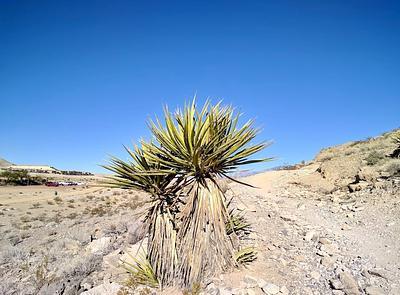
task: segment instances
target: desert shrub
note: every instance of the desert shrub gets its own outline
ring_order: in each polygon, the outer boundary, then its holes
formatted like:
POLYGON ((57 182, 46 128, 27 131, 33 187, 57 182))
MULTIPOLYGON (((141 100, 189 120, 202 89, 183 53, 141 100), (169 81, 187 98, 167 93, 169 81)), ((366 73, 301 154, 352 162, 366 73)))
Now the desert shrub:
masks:
POLYGON ((393 159, 384 165, 380 170, 388 173, 391 175, 399 175, 400 173, 400 159, 393 159))
POLYGON ((35 210, 36 209, 40 208, 40 203, 33 203, 32 206, 35 210))
POLYGON ((23 170, 19 171, 7 170, 8 171, 4 171, 0 172, 0 177, 5 179, 3 181, 7 184, 16 185, 34 185, 43 184, 44 182, 43 178, 38 177, 34 177, 30 175, 27 171, 23 170))
POLYGON ((54 201, 58 204, 62 203, 63 201, 61 197, 58 196, 54 198, 54 201))
POLYGON ((92 200, 96 197, 93 195, 87 195, 87 199, 92 200))
POLYGON ((71 278, 76 278, 80 279, 86 277, 93 272, 100 269, 103 259, 102 255, 98 254, 93 254, 87 255, 77 257, 71 261, 67 262, 63 271, 62 275, 71 278))
POLYGON ((21 216, 20 218, 21 222, 25 223, 31 221, 31 218, 28 216, 21 216))
POLYGON ((37 217, 37 219, 43 222, 45 222, 47 217, 47 214, 45 213, 43 213, 37 217))
POLYGON ((384 158, 384 155, 377 152, 378 151, 372 151, 365 159, 367 165, 371 166, 375 165, 379 162, 384 158))
POLYGON ((100 205, 91 209, 88 210, 90 210, 90 214, 93 216, 102 216, 108 213, 108 211, 104 209, 104 207, 100 205))
POLYGON ((27 260, 30 254, 16 247, 12 247, 10 246, 8 247, 4 247, 0 253, 0 264, 9 263, 15 264, 19 264, 22 262, 27 260))
POLYGON ((70 213, 69 215, 65 216, 70 219, 74 219, 77 218, 78 214, 75 212, 70 213))

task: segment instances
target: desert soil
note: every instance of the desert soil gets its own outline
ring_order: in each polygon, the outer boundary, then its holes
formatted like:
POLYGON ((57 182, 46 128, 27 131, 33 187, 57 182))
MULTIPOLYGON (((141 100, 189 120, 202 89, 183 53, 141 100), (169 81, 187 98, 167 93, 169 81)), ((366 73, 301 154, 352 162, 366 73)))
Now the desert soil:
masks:
MULTIPOLYGON (((342 190, 331 191, 328 184, 316 171, 318 167, 312 164, 296 170, 273 171, 251 176, 242 180, 259 188, 250 188, 234 183, 230 184, 229 196, 234 196, 235 205, 243 210, 247 219, 252 225, 252 232, 246 237, 246 243, 255 246, 258 252, 257 260, 232 272, 222 274, 209 281, 201 292, 207 294, 400 294, 400 191, 398 178, 387 180, 381 188, 369 188, 350 193, 342 190)), ((0 187, 0 277, 0 294, 98 294, 130 294, 125 285, 127 274, 119 265, 119 259, 124 257, 124 252, 134 250, 143 234, 138 219, 146 195, 137 192, 95 187, 77 187, 49 188, 41 186, 25 187, 0 187)))

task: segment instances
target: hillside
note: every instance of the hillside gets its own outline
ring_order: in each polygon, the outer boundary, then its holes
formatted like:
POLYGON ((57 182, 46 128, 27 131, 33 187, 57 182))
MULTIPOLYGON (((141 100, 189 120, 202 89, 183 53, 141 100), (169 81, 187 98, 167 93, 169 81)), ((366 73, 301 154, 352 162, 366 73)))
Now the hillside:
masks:
POLYGON ((0 167, 5 167, 13 165, 13 163, 9 162, 6 160, 2 158, 0 158, 0 167))
POLYGON ((396 158, 391 158, 389 155, 394 151, 397 146, 393 141, 393 134, 398 130, 394 130, 383 134, 379 136, 362 141, 356 141, 324 149, 315 157, 314 162, 320 166, 318 170, 324 178, 334 185, 336 188, 343 189, 357 190, 362 188, 375 186, 382 180, 398 174, 400 169, 400 159, 396 158))

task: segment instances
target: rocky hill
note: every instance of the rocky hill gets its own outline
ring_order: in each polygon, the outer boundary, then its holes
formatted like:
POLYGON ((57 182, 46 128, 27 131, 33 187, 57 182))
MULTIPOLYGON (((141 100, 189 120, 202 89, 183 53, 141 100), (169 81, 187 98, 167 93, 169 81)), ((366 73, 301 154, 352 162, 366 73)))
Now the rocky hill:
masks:
POLYGON ((0 167, 7 167, 13 165, 13 163, 9 162, 6 160, 2 158, 0 158, 0 167))
POLYGON ((397 147, 393 140, 393 134, 399 130, 395 130, 383 134, 379 136, 365 140, 352 142, 324 149, 315 157, 314 162, 319 165, 318 172, 337 189, 354 191, 369 187, 375 187, 381 185, 380 183, 393 176, 399 175, 400 167, 400 159, 389 156, 397 147))

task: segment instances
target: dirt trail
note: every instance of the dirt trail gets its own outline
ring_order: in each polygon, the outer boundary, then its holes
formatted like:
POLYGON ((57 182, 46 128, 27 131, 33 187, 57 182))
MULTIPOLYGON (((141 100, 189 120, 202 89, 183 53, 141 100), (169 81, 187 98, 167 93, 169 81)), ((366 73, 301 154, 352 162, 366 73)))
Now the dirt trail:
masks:
POLYGON ((324 192, 325 183, 312 166, 301 169, 289 171, 272 171, 244 178, 244 181, 259 188, 249 188, 234 184, 233 191, 241 198, 237 205, 247 211, 246 217, 253 225, 254 231, 250 237, 259 250, 259 259, 244 272, 228 275, 223 278, 225 285, 243 289, 246 274, 288 289, 293 294, 400 294, 400 197, 396 192, 384 191, 362 192, 350 194, 338 192, 332 194, 324 192), (356 288, 347 292, 339 278, 348 274, 356 288), (314 184, 311 188, 308 184, 310 179, 314 184), (341 285, 334 287, 337 279, 341 285), (377 290, 381 293, 372 293, 377 290))

